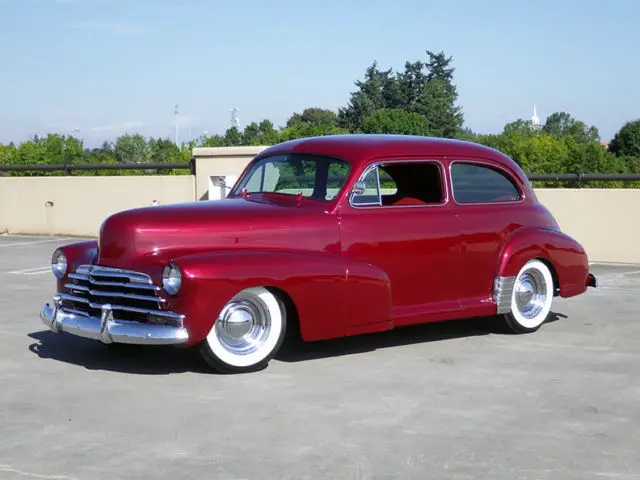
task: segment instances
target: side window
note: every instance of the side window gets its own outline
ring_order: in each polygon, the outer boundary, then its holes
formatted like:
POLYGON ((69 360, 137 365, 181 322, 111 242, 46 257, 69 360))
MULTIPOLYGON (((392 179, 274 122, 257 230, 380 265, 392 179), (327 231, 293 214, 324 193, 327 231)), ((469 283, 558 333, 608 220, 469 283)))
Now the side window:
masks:
POLYGON ((386 207, 443 205, 447 202, 446 190, 443 183, 443 170, 440 164, 434 161, 393 161, 382 164, 375 169, 369 171, 363 179, 365 184, 365 191, 360 194, 356 194, 352 199, 352 205, 377 205, 386 207))
POLYGON ((520 192, 513 181, 505 174, 495 169, 488 166, 469 163, 462 163, 456 162, 451 164, 451 178, 454 200, 458 203, 462 204, 467 203, 488 203, 506 201, 515 201, 521 198, 520 192))
POLYGON ((361 193, 355 194, 352 199, 352 205, 380 205, 381 201, 380 196, 378 167, 374 167, 367 172, 364 177, 360 179, 363 183, 364 189, 361 193))

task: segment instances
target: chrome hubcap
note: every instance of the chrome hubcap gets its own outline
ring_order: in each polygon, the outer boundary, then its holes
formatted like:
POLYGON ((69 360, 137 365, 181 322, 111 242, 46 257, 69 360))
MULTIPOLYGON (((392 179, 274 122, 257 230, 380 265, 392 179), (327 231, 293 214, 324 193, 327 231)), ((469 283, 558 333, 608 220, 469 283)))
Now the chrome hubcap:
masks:
POLYGON ((216 321, 215 330, 217 337, 226 350, 237 355, 245 355, 256 351, 268 337, 271 329, 271 320, 269 312, 265 304, 258 298, 251 297, 244 299, 237 299, 231 302, 225 307, 216 321))
POLYGON ((546 288, 546 283, 542 274, 536 270, 531 270, 521 274, 515 287, 515 296, 517 308, 522 315, 527 318, 535 318, 543 309, 547 299, 546 288))

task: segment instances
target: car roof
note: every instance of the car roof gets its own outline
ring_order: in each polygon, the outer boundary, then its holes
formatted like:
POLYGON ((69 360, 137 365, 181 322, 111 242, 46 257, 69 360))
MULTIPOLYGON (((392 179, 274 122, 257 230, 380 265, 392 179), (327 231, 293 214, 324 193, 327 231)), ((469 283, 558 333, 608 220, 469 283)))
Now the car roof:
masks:
POLYGON ((509 157, 495 149, 476 143, 455 139, 420 136, 388 134, 342 134, 311 137, 292 140, 271 146, 261 152, 258 157, 262 157, 279 153, 305 153, 332 156, 346 160, 356 169, 369 160, 380 157, 428 155, 452 157, 458 156, 473 157, 492 160, 501 166, 507 167, 522 180, 526 181, 518 165, 509 157))

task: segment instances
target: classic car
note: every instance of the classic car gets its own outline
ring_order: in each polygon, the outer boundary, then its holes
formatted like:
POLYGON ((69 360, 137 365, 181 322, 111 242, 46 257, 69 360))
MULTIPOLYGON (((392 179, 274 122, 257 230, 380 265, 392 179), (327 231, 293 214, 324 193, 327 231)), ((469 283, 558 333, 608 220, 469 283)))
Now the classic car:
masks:
POLYGON ((305 342, 382 331, 413 324, 467 318, 500 317, 512 333, 535 332, 549 317, 554 297, 574 297, 597 285, 582 245, 561 230, 551 213, 539 202, 530 182, 516 162, 499 151, 474 143, 449 139, 394 135, 335 135, 294 140, 268 147, 250 161, 225 199, 131 209, 109 216, 101 226, 97 241, 80 241, 54 250, 51 266, 57 282, 57 294, 41 310, 41 320, 52 329, 109 343, 172 345, 197 348, 211 369, 226 373, 254 371, 265 367, 282 345, 288 331, 305 342))

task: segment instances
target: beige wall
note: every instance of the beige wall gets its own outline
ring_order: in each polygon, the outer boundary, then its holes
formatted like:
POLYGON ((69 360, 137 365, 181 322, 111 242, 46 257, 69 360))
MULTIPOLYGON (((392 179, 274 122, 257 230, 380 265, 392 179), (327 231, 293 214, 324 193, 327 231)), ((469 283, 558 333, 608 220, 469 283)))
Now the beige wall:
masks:
MULTIPOLYGON (((0 232, 32 234, 95 236, 103 220, 111 214, 121 210, 149 205, 155 200, 162 204, 206 199, 211 176, 238 176, 252 158, 266 147, 247 147, 196 148, 193 153, 196 160, 196 176, 158 176, 58 177, 16 177, 0 178, 0 232)), ((640 263, 640 189, 536 189, 537 197, 555 216, 562 230, 577 239, 586 249, 591 261, 604 262, 640 263)))
POLYGON ((240 146, 238 147, 201 147, 193 149, 193 154, 196 164, 196 198, 200 200, 206 199, 209 187, 210 178, 216 176, 233 176, 238 177, 242 172, 250 160, 267 147, 263 146, 240 146))
POLYGON ((583 245, 591 261, 622 263, 640 263, 640 189, 536 189, 536 194, 540 202, 544 204, 556 218, 562 231, 573 237, 583 245))
POLYGON ((79 176, 63 177, 14 177, 0 178, 0 231, 16 234, 72 235, 83 236, 96 236, 103 220, 108 216, 121 210, 143 206, 151 206, 154 200, 161 204, 190 201, 195 199, 195 184, 193 175, 183 176, 127 176, 83 177, 79 176))

